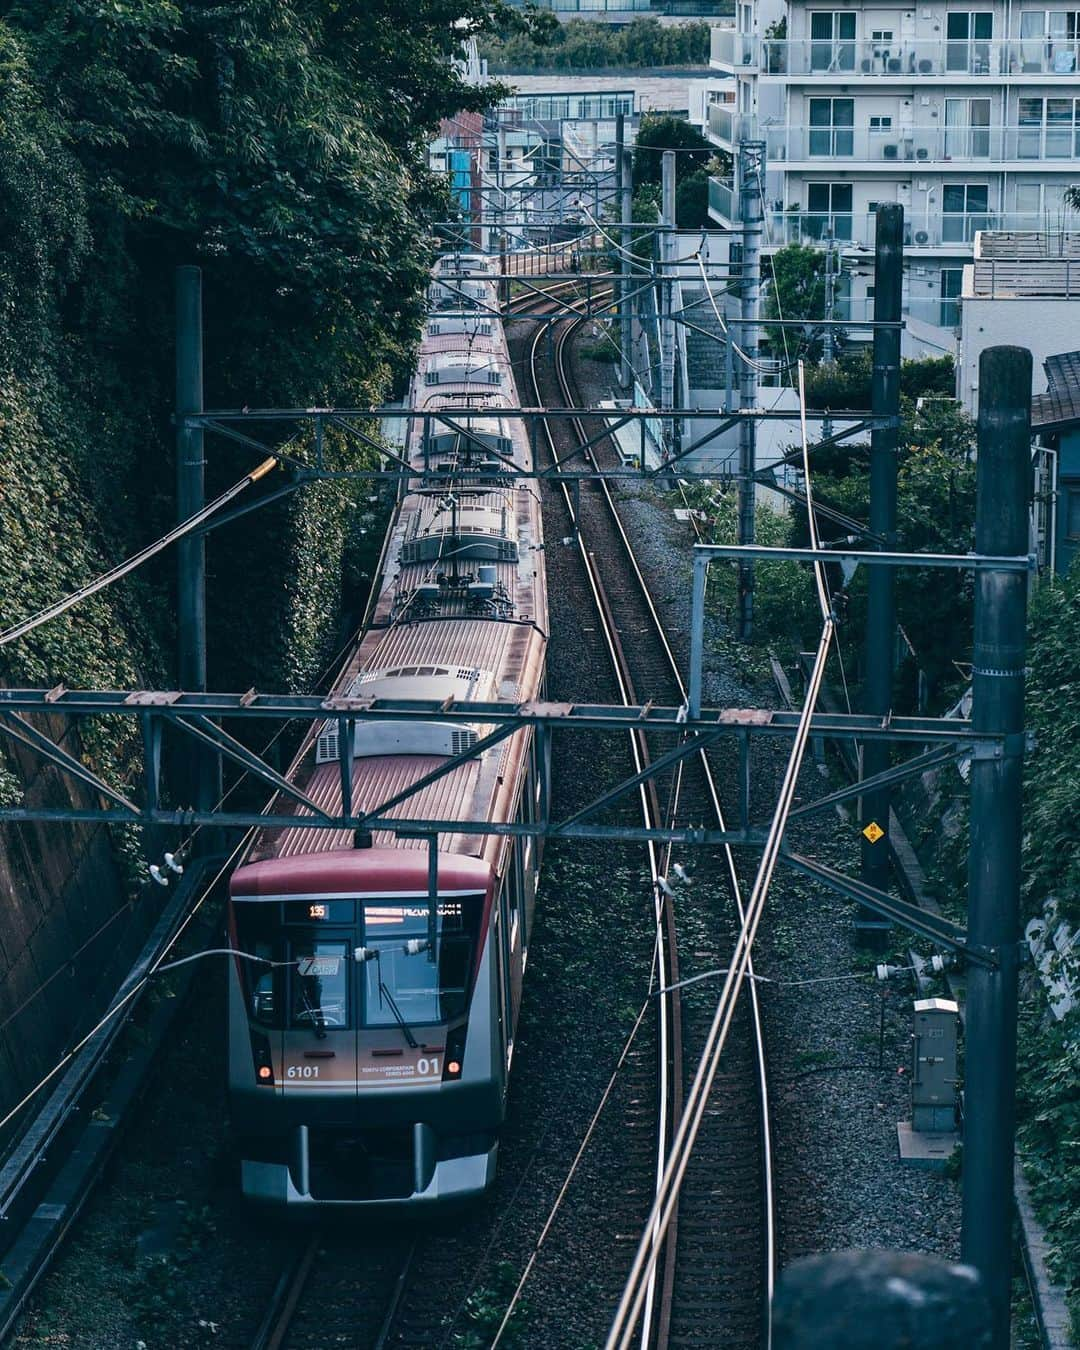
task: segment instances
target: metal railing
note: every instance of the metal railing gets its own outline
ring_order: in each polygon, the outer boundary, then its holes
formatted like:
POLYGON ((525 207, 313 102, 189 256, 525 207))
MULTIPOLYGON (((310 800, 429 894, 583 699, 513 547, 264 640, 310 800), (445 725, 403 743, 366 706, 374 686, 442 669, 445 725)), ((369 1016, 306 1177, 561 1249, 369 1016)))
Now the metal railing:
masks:
POLYGON ((846 159, 871 163, 946 163, 958 161, 991 162, 1004 160, 1061 161, 1080 160, 1080 127, 1062 123, 1005 126, 906 126, 881 130, 849 126, 762 127, 768 160, 846 159))
POLYGON ((733 183, 729 180, 723 180, 710 176, 708 186, 708 203, 710 211, 714 212, 728 222, 734 221, 735 216, 735 197, 733 183))
MULTIPOLYGON (((964 247, 972 245, 977 231, 1042 231, 1048 228, 1048 217, 1039 213, 979 212, 941 212, 939 201, 933 201, 922 214, 916 209, 906 216, 904 242, 909 249, 957 245, 964 247)), ((774 210, 768 213, 766 242, 773 245, 822 243, 831 236, 838 245, 857 244, 872 248, 875 240, 875 217, 873 213, 839 212, 824 213, 789 209, 785 211, 774 210)))
POLYGON ((931 78, 954 76, 996 78, 1027 75, 1069 77, 1080 71, 1080 41, 1067 39, 1034 39, 972 40, 884 38, 821 39, 761 39, 724 29, 712 30, 712 59, 719 64, 737 69, 759 69, 771 75, 931 78))
POLYGON ((708 110, 708 131, 710 136, 729 145, 733 145, 740 139, 753 137, 753 118, 748 115, 737 112, 732 104, 711 104, 708 110))

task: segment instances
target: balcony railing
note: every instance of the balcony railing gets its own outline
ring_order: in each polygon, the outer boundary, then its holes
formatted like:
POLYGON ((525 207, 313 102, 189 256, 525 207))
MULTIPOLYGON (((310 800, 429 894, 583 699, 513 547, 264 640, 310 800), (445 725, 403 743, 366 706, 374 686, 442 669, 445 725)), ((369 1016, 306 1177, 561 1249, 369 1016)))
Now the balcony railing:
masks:
POLYGON ((757 58, 760 47, 758 40, 751 35, 739 33, 732 29, 715 27, 711 29, 710 52, 711 61, 721 65, 743 69, 756 68, 757 58))
POLYGON ((709 185, 708 202, 710 210, 729 222, 734 220, 735 214, 735 196, 732 182, 714 177, 709 177, 709 185))
MULTIPOLYGON (((905 318, 915 319, 935 327, 953 329, 959 325, 960 301, 958 297, 926 297, 914 297, 904 302, 902 311, 905 318)), ((873 319, 874 300, 868 297, 838 297, 835 303, 835 317, 848 323, 868 322, 873 319)))
POLYGON ((1067 40, 865 40, 764 39, 756 52, 748 53, 733 46, 727 64, 735 65, 741 62, 773 75, 923 78, 940 78, 945 76, 998 78, 1011 75, 1070 76, 1080 71, 1080 42, 1067 40))
POLYGON ((753 137, 753 119, 747 115, 738 113, 731 104, 711 104, 708 110, 708 131, 713 138, 731 145, 741 139, 753 137))
POLYGON ((909 163, 995 162, 1000 160, 1069 161, 1080 159, 1080 126, 1035 124, 1003 127, 902 127, 884 131, 842 126, 763 127, 767 157, 770 161, 847 160, 878 164, 909 163))
MULTIPOLYGON (((931 211, 909 215, 905 220, 905 246, 910 248, 965 247, 972 244, 979 230, 1037 231, 1046 228, 1046 217, 1039 214, 989 212, 942 213, 934 202, 931 211)), ((770 212, 767 221, 766 243, 776 245, 799 243, 804 245, 822 243, 830 237, 840 246, 855 244, 874 247, 876 224, 874 213, 819 213, 788 210, 770 212)))

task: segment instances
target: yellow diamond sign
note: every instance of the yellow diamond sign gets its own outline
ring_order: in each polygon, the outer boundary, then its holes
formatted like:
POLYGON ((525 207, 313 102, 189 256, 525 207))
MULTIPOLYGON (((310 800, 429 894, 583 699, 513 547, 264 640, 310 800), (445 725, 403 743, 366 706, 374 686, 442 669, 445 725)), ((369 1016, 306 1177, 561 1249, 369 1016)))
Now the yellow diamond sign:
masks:
POLYGON ((878 825, 876 821, 871 821, 862 831, 863 835, 868 839, 871 844, 878 842, 884 835, 884 830, 878 825))

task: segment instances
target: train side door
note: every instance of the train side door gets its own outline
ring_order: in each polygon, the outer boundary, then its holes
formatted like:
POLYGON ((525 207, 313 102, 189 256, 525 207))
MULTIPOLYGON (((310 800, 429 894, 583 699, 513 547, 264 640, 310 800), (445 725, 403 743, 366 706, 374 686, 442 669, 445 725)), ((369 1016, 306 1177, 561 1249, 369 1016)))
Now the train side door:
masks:
MULTIPOLYGON (((288 957, 282 1073, 284 1095, 300 1099, 316 1090, 320 1096, 354 1097, 357 1079, 357 993, 353 977, 352 930, 328 925, 287 929, 288 957)), ((328 905, 311 905, 312 910, 329 909, 328 905)))

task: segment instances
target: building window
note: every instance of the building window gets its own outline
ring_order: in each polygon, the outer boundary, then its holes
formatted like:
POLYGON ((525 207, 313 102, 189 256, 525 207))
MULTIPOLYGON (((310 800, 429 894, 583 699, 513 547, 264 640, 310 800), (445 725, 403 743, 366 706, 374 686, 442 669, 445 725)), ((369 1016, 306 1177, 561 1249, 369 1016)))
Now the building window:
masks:
POLYGON ((884 134, 891 132, 893 120, 891 116, 870 116, 869 123, 871 133, 884 134))
POLYGON ((990 42, 993 30, 993 12, 950 12, 946 18, 946 68, 950 71, 959 71, 976 74, 990 74, 990 42))
POLYGON ((975 184, 946 184, 943 188, 942 207, 943 211, 942 238, 944 242, 972 242, 976 231, 988 228, 988 186, 975 184))
POLYGON ((946 328, 955 328, 959 322, 959 297, 961 293, 963 272, 963 268, 942 268, 940 274, 940 303, 939 326, 946 328))
POLYGON ((1078 60, 1078 45, 1080 41, 1080 11, 1060 11, 1028 10, 1020 14, 1020 68, 1022 73, 1044 73, 1067 74, 1076 72, 1080 64, 1078 60))
POLYGON ((808 183, 807 188, 807 214, 804 220, 803 233, 814 239, 824 239, 831 233, 832 238, 838 240, 852 240, 852 215, 853 191, 851 183, 808 183))
POLYGON ((840 12, 814 11, 810 13, 810 51, 812 71, 854 71, 855 65, 856 13, 847 11, 840 12))
POLYGON ((987 98, 945 98, 945 156, 950 159, 989 158, 991 149, 990 132, 991 99, 987 98))
POLYGON ((854 152, 854 100, 850 98, 810 98, 809 103, 809 156, 840 157, 851 157, 854 152))
POLYGON ((1067 539, 1071 542, 1080 542, 1080 483, 1063 483, 1062 492, 1063 499, 1065 530, 1067 539))

